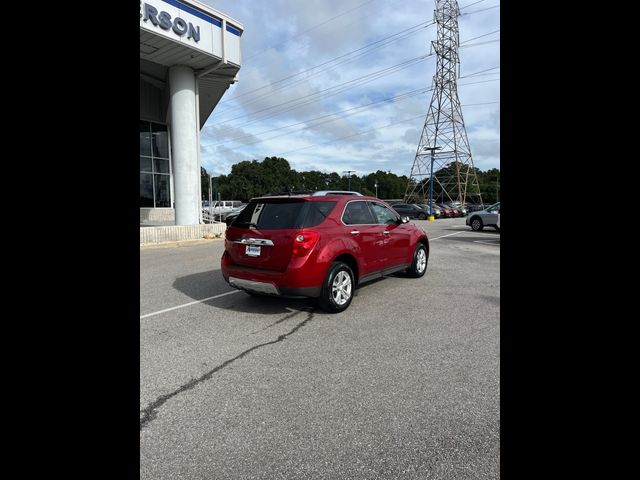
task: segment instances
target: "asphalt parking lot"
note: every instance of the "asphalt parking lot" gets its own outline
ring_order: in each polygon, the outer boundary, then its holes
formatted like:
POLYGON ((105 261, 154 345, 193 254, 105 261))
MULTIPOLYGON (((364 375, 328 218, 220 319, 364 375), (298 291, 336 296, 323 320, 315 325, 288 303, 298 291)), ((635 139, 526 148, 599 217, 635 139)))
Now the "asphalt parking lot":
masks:
POLYGON ((347 311, 331 315, 317 309, 312 301, 253 297, 229 287, 219 271, 224 244, 218 239, 205 244, 168 248, 145 248, 140 251, 140 479, 452 479, 499 478, 500 454, 499 376, 500 234, 491 228, 475 233, 462 218, 413 222, 427 230, 431 246, 427 274, 418 280, 395 275, 362 286, 347 311))

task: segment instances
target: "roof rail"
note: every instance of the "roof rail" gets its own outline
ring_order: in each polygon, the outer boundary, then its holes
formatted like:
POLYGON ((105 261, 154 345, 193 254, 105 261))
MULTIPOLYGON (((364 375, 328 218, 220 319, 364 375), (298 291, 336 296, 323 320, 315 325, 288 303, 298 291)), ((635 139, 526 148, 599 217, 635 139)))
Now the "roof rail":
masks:
POLYGON ((310 195, 314 193, 311 191, 285 191, 283 192, 274 192, 268 193, 264 195, 260 195, 260 197, 277 196, 282 196, 303 195, 310 195))
POLYGON ((325 190, 323 191, 295 191, 273 192, 261 196, 259 197, 280 196, 306 195, 313 196, 341 195, 363 196, 361 193, 353 191, 329 190, 325 190))
POLYGON ((327 190, 323 191, 317 191, 312 194, 312 196, 317 196, 338 195, 346 195, 363 196, 361 193, 353 191, 348 191, 330 190, 327 190))

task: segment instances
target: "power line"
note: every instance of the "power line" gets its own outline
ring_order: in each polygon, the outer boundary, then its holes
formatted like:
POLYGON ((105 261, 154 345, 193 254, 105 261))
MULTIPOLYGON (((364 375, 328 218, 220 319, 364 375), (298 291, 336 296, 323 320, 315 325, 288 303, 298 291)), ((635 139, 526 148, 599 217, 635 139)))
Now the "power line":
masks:
MULTIPOLYGON (((345 59, 324 70, 318 71, 298 80, 291 82, 287 82, 280 86, 270 91, 228 108, 222 110, 222 114, 224 114, 231 111, 242 110, 264 98, 273 96, 275 92, 285 89, 289 89, 295 85, 306 82, 310 79, 319 75, 323 75, 335 69, 344 64, 353 62, 356 58, 365 56, 374 53, 375 49, 374 49, 360 53, 350 58, 345 59)), ((403 39, 416 32, 411 32, 410 34, 388 41, 386 45, 403 39)), ((268 85, 264 87, 270 87, 268 85)))
POLYGON ((495 101, 491 102, 487 102, 471 104, 467 104, 461 105, 464 107, 476 106, 483 105, 494 104, 498 104, 501 102, 499 101, 495 101))
MULTIPOLYGON (((396 101, 403 101, 428 92, 433 90, 433 88, 423 88, 377 101, 324 115, 288 125, 253 134, 244 135, 213 144, 207 145, 206 149, 238 141, 239 140, 277 131, 331 117, 330 119, 304 128, 262 139, 257 139, 257 141, 245 144, 247 146, 253 145, 277 138, 317 127, 324 124, 351 116, 381 103, 384 103, 392 100, 396 101), (352 112, 347 115, 340 115, 348 112, 352 112)), ((465 83, 458 86, 463 86, 489 82, 499 80, 493 79, 485 81, 465 83)), ((468 104, 470 106, 477 104, 468 104)))
MULTIPOLYGON (((499 66, 496 66, 483 70, 467 75, 458 78, 462 79, 478 75, 492 70, 498 69, 501 67, 499 66)), ((494 72, 497 73, 499 72, 494 72)))
POLYGON ((467 5, 463 7, 460 8, 460 10, 462 10, 478 3, 480 3, 486 0, 479 0, 475 2, 467 5))
MULTIPOLYGON (((494 72, 490 73, 486 73, 478 74, 473 75, 473 77, 487 76, 495 75, 499 75, 501 73, 499 72, 494 72)), ((461 76, 463 77, 458 77, 461 79, 467 78, 471 76, 461 76)))
MULTIPOLYGON (((350 138, 393 126, 420 118, 424 118, 424 114, 417 115, 418 116, 385 125, 372 129, 360 132, 350 135, 331 140, 324 142, 314 144, 301 148, 280 153, 275 156, 280 156, 309 148, 316 146, 323 145, 345 139, 350 138)), ((469 106, 476 106, 482 104, 472 104, 466 105, 466 104, 462 107, 469 106)), ((482 105, 488 104, 499 103, 501 102, 486 102, 482 105)), ((486 83, 484 82, 475 82, 478 83, 486 83)))
POLYGON ((410 121, 420 118, 424 118, 424 114, 420 114, 420 115, 403 120, 365 131, 339 138, 330 140, 330 141, 313 144, 308 146, 285 152, 283 152, 275 156, 283 156, 283 155, 314 147, 331 143, 341 140, 361 135, 382 129, 382 128, 386 128, 410 121))
MULTIPOLYGON (((332 96, 355 87, 362 85, 409 67, 436 55, 434 54, 428 54, 417 57, 411 58, 400 63, 350 80, 333 86, 317 92, 300 97, 278 104, 266 107, 250 114, 246 114, 219 122, 216 126, 224 124, 241 118, 250 117, 255 114, 274 109, 306 99, 314 97, 311 103, 317 99, 332 96), (345 87, 340 90, 339 87, 345 87)), ((291 107, 281 111, 249 121, 248 124, 278 115, 310 103, 311 102, 307 101, 306 102, 295 104, 291 107)))
MULTIPOLYGON (((283 155, 318 146, 327 144, 361 135, 400 124, 415 120, 415 119, 424 118, 424 114, 420 114, 420 115, 385 125, 372 129, 354 134, 342 137, 325 142, 318 143, 307 146, 297 149, 279 153, 280 154, 274 155, 280 157, 283 155)), ((463 107, 481 105, 501 103, 499 102, 487 102, 480 104, 476 104, 462 105, 463 107)))
MULTIPOLYGON (((312 103, 321 98, 327 98, 359 86, 366 84, 383 77, 412 66, 434 56, 436 54, 427 54, 420 57, 415 57, 387 68, 370 73, 314 93, 306 95, 264 108, 251 113, 244 114, 233 118, 221 121, 216 124, 210 126, 218 126, 243 118, 248 118, 258 113, 276 109, 289 104, 293 104, 286 108, 254 119, 244 123, 243 126, 267 119, 312 103)), ((492 42, 481 42, 483 43, 465 45, 471 47, 492 42)))
POLYGON ((493 6, 478 10, 472 12, 468 12, 463 14, 460 15, 462 16, 469 15, 481 12, 495 8, 500 8, 500 5, 496 5, 494 6, 493 6))
MULTIPOLYGON (((420 31, 419 28, 427 28, 435 24, 434 20, 417 24, 404 30, 383 38, 375 42, 373 42, 362 47, 309 68, 303 71, 280 79, 276 81, 253 90, 231 97, 220 102, 219 107, 239 98, 267 88, 308 72, 323 66, 377 44, 414 29, 419 29, 409 33, 404 36, 378 46, 376 49, 396 41, 403 39, 420 31)), ((217 113, 222 113, 242 107, 242 105, 225 109, 217 113)), ((272 92, 267 93, 251 100, 251 102, 272 94, 272 92)), ((475 4, 485 0, 481 0, 461 8, 461 10, 475 4)), ((462 15, 469 15, 485 10, 477 10, 479 11, 466 13, 462 15)), ((353 58, 355 58, 372 52, 366 52, 353 58)), ((464 41, 463 43, 473 40, 473 38, 464 41)), ((324 73, 331 70, 326 70, 318 73, 324 73)), ((278 90, 286 87, 282 86, 275 90, 278 90)), ((500 7, 498 5, 490 8, 500 7)), ((346 63, 341 61, 340 65, 346 63)), ((295 85, 294 83, 285 86, 295 85)), ((333 68, 339 65, 335 65, 333 68)))
MULTIPOLYGON (((243 93, 232 97, 219 103, 219 106, 239 98, 281 83, 287 80, 298 76, 334 62, 343 58, 400 35, 405 34, 404 36, 397 38, 371 49, 367 54, 381 47, 402 39, 406 38, 436 23, 432 21, 429 21, 420 23, 401 31, 365 45, 361 47, 297 73, 280 79, 267 85, 243 93), (415 31, 410 32, 411 29, 415 31)), ((361 54, 347 60, 348 62, 365 54, 361 54)), ((341 65, 346 62, 339 62, 336 66, 341 65)), ((325 70, 319 73, 324 73, 329 70, 325 70)), ((285 85, 288 87, 294 84, 285 85)), ((256 98, 263 98, 263 95, 256 98)), ((225 111, 231 110, 227 108, 225 111)), ((268 92, 269 95, 273 92, 268 92)), ((284 88, 284 86, 279 88, 284 88)))
POLYGON ((481 42, 473 44, 466 45, 462 45, 458 47, 460 49, 469 47, 474 46, 476 46, 488 44, 498 42, 501 40, 499 39, 489 41, 481 42))
POLYGON ((500 29, 493 31, 488 33, 471 38, 460 42, 460 44, 463 44, 476 39, 491 35, 495 33, 500 32, 500 29))
POLYGON ((215 144, 207 145, 210 147, 230 143, 235 141, 281 130, 319 120, 331 117, 329 120, 305 127, 305 128, 263 139, 258 139, 258 141, 246 144, 244 145, 251 145, 312 128, 340 119, 353 115, 379 104, 388 102, 392 100, 396 102, 406 100, 428 92, 432 88, 423 88, 390 97, 363 105, 361 105, 309 119, 285 126, 275 128, 265 131, 241 136, 219 142, 215 144), (352 112, 346 115, 339 115, 348 112, 352 112))

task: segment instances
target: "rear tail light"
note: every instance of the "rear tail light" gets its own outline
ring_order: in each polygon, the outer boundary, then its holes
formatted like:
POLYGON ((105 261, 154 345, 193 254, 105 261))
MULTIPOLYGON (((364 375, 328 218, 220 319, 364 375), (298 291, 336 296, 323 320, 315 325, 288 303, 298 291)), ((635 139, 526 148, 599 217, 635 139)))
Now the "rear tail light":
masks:
POLYGON ((309 255, 319 239, 319 233, 312 231, 303 231, 297 233, 294 239, 293 250, 293 255, 303 257, 309 255))

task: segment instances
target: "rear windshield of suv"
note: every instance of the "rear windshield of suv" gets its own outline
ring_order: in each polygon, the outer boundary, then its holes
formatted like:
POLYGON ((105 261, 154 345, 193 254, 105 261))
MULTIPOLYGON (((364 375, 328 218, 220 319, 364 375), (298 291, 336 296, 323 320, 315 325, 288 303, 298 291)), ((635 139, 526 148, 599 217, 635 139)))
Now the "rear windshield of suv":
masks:
POLYGON ((265 229, 297 229, 315 226, 319 224, 328 216, 335 206, 336 202, 305 201, 292 199, 285 201, 264 201, 250 202, 233 223, 233 227, 265 229))

